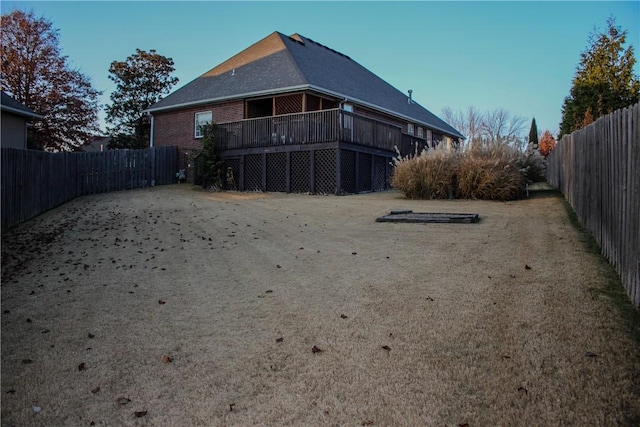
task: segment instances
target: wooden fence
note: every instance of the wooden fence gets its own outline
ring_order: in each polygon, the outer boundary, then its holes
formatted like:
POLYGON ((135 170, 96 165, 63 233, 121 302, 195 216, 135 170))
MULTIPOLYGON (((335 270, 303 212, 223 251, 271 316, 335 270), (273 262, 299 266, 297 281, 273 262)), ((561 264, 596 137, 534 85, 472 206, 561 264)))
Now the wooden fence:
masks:
POLYGON ((52 153, 30 150, 7 148, 1 148, 1 228, 5 230, 50 209, 60 205, 76 197, 91 194, 132 189, 172 183, 176 181, 177 161, 177 150, 174 146, 139 150, 115 150, 103 152, 52 153))
POLYGON ((580 222, 593 234, 603 253, 619 274, 623 284, 636 307, 640 307, 640 103, 603 117, 585 128, 563 137, 548 159, 547 181, 561 190, 575 211, 580 222))

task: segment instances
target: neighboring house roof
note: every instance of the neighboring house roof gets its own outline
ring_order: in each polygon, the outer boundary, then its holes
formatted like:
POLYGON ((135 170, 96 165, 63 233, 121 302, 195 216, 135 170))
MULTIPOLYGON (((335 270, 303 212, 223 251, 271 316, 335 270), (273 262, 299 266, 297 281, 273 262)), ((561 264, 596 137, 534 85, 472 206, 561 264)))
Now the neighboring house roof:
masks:
POLYGON ((111 137, 103 136, 95 136, 91 138, 89 143, 84 145, 79 148, 79 150, 85 152, 106 151, 109 149, 109 145, 111 141, 111 137))
POLYGON ((14 114, 28 118, 42 119, 43 116, 36 113, 21 103, 17 101, 11 97, 2 90, 0 102, 2 111, 6 111, 14 114))
POLYGON ((411 100, 404 94, 347 56, 298 34, 287 36, 278 32, 274 32, 171 94, 147 109, 152 113, 213 102, 308 89, 334 96, 402 118, 419 123, 452 136, 464 138, 461 133, 423 107, 411 100))

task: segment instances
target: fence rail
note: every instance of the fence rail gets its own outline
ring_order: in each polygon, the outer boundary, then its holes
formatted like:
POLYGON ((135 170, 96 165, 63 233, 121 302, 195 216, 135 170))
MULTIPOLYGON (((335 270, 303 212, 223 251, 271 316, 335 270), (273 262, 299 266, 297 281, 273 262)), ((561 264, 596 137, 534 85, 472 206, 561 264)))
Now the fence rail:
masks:
POLYGON ((141 150, 117 150, 102 152, 72 153, 50 153, 38 151, 7 148, 1 148, 1 226, 3 230, 27 220, 45 211, 60 205, 78 196, 167 184, 175 182, 177 150, 174 146, 141 150))
POLYGON ((602 117, 590 125, 570 135, 565 135, 548 158, 547 181, 561 190, 573 208, 580 222, 591 232, 601 248, 602 252, 619 274, 622 282, 635 306, 640 308, 640 103, 602 117))
POLYGON ((394 152, 394 146, 400 146, 402 134, 401 127, 338 109, 311 112, 289 114, 276 116, 242 120, 234 122, 220 123, 216 125, 216 143, 220 151, 226 150, 277 146, 291 144, 306 144, 332 142, 338 140, 381 149, 394 152))

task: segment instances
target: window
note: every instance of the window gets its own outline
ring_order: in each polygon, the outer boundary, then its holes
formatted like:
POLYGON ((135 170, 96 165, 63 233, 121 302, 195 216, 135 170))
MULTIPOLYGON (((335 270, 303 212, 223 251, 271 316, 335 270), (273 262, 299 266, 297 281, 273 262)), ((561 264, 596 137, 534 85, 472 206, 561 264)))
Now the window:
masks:
POLYGON ((407 131, 409 135, 414 135, 414 125, 409 123, 407 127, 407 131))
POLYGON ((194 138, 202 138, 203 136, 201 129, 201 126, 212 123, 212 111, 201 112, 195 113, 195 127, 194 138))
POLYGON ((418 127, 417 130, 417 136, 420 138, 424 138, 424 131, 422 127, 418 127))
POLYGON ((432 146, 433 139, 432 135, 432 131, 428 129, 427 130, 427 142, 429 146, 432 146))

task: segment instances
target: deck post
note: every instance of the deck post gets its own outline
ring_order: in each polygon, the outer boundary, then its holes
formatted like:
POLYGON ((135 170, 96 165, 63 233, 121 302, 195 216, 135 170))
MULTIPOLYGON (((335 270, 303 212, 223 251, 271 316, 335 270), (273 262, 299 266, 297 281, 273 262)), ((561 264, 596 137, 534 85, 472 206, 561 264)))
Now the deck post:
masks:
POLYGON ((264 152, 261 157, 262 163, 261 171, 262 173, 262 191, 267 191, 267 160, 266 156, 267 156, 266 152, 264 152))
POLYGON ((287 150, 286 155, 286 162, 285 175, 286 179, 285 186, 285 192, 290 194, 291 190, 291 152, 287 150))
POLYGON ((341 150, 339 145, 338 143, 338 147, 336 149, 336 168, 335 173, 336 183, 336 187, 335 194, 340 196, 342 187, 341 176, 341 150))
POLYGON ((355 154, 355 182, 354 189, 356 194, 358 194, 360 189, 360 162, 362 157, 360 152, 356 151, 355 154))
POLYGON ((310 193, 314 194, 316 193, 315 188, 315 150, 310 150, 309 162, 310 174, 310 193))
POLYGON ((244 168, 244 164, 245 156, 243 155, 241 156, 240 157, 239 165, 238 182, 238 191, 245 191, 244 180, 245 173, 244 168))
POLYGON ((375 174, 375 168, 374 170, 375 164, 375 160, 376 156, 372 154, 370 160, 370 191, 375 191, 375 184, 374 180, 375 174))

